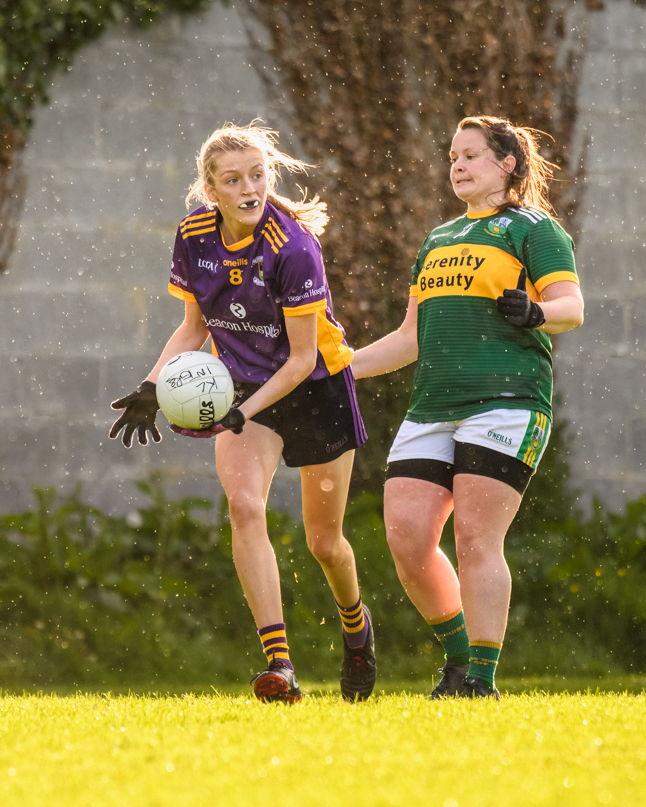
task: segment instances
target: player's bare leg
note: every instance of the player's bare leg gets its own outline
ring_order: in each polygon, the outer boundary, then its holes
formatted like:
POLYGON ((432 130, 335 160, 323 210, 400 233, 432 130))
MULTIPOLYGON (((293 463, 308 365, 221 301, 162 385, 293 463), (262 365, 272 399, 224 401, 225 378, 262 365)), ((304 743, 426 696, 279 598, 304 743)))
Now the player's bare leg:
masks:
POLYGON ((471 655, 468 680, 482 679, 497 697, 494 682, 495 669, 506 629, 511 591, 511 576, 504 555, 504 538, 521 502, 521 494, 507 484, 495 479, 468 474, 459 474, 454 477, 454 490, 455 508, 454 521, 464 615, 470 642, 471 655))
POLYGON ((439 547, 442 530, 453 508, 453 497, 450 491, 443 487, 427 481, 409 478, 394 477, 387 480, 385 486, 384 512, 388 543, 392 553, 399 578, 411 601, 426 620, 435 620, 461 610, 460 583, 451 563, 439 547))
POLYGON ((264 701, 296 702, 303 698, 289 656, 286 629, 283 618, 279 576, 275 555, 268 536, 266 522, 266 504, 270 485, 283 448, 282 439, 269 429, 259 424, 247 422, 241 435, 225 432, 216 437, 216 462, 218 473, 228 500, 232 531, 233 555, 236 570, 256 623, 269 667, 252 678, 255 696, 264 701))
POLYGON ((349 451, 330 463, 301 467, 301 482, 304 524, 309 548, 322 567, 335 598, 341 620, 344 655, 341 673, 341 691, 344 698, 351 701, 364 700, 372 693, 376 678, 376 666, 372 625, 370 612, 362 602, 357 577, 354 553, 350 545, 343 535, 343 521, 355 451, 349 451))
POLYGON ((348 606, 354 604, 359 599, 359 591, 354 554, 350 545, 343 535, 343 521, 355 451, 348 451, 332 462, 319 465, 305 466, 300 469, 301 479, 303 519, 308 546, 322 567, 337 603, 348 606))
POLYGON ((283 621, 279 575, 275 555, 268 536, 266 521, 266 504, 270 485, 282 452, 282 439, 269 429, 255 422, 247 422, 242 433, 238 435, 228 432, 217 435, 215 448, 217 472, 227 497, 232 528, 233 560, 246 598, 258 628, 283 621))
POLYGON ((436 699, 465 695, 465 681, 468 670, 469 648, 461 602, 461 588, 454 568, 439 546, 443 528, 453 508, 453 495, 446 487, 427 481, 410 478, 392 477, 385 482, 385 520, 388 540, 400 580, 412 602, 429 624, 445 652, 445 662, 439 672, 443 675, 430 696, 436 699))
POLYGON ((521 502, 521 495, 509 485, 494 479, 468 474, 458 474, 454 479, 455 512, 454 523, 463 604, 469 637, 502 643, 506 629, 511 589, 511 577, 503 552, 505 536, 521 502))

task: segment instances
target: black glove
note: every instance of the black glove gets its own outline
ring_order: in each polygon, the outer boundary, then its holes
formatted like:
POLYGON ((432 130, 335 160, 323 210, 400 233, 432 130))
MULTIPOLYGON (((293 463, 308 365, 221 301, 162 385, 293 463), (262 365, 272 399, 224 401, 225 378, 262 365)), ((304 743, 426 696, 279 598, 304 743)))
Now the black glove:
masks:
POLYGON ((524 265, 521 270, 516 289, 505 289, 502 296, 497 298, 497 310, 504 315, 509 323, 516 326, 531 329, 539 327, 546 321, 541 307, 530 299, 526 292, 526 283, 527 273, 524 265))
POLYGON ((215 426, 222 426, 225 430, 229 430, 236 434, 240 434, 243 430, 246 420, 244 414, 237 408, 231 408, 222 420, 218 422, 215 426))
POLYGON ((125 427, 122 438, 124 446, 130 449, 133 433, 137 428, 139 444, 146 446, 148 442, 146 431, 150 430, 154 442, 159 443, 162 438, 155 424, 156 413, 159 408, 156 395, 156 383, 144 380, 134 392, 112 403, 111 407, 116 410, 125 408, 125 411, 113 425, 109 433, 111 439, 117 438, 121 429, 125 427))
POLYGON ((229 411, 223 419, 203 429, 196 430, 184 428, 171 424, 170 429, 176 433, 195 438, 211 438, 225 431, 229 430, 236 434, 240 434, 246 421, 245 416, 236 408, 229 411))

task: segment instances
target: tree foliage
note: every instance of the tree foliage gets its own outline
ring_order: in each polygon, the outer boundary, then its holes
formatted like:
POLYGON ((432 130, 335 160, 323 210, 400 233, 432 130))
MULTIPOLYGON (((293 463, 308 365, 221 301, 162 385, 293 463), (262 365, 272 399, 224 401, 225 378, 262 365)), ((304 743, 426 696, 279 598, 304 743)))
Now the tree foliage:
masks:
POLYGON ((111 25, 129 20, 138 25, 149 24, 162 15, 171 12, 180 13, 200 10, 209 6, 214 0, 0 0, 0 272, 6 268, 13 242, 24 191, 24 179, 21 172, 21 156, 32 121, 32 113, 36 104, 45 102, 54 71, 68 68, 77 50, 97 37, 111 25))
MULTIPOLYGON (((565 169, 574 111, 572 101, 575 72, 565 60, 558 70, 554 56, 563 25, 562 2, 535 0, 388 0, 370 4, 352 0, 249 0, 249 10, 271 33, 271 52, 280 81, 269 83, 291 129, 295 132, 309 160, 319 166, 307 183, 327 201, 332 220, 323 240, 330 285, 353 347, 374 341, 401 323, 408 295, 409 269, 428 229, 464 211, 452 192, 448 177, 448 148, 459 119, 468 114, 493 114, 551 133, 553 141, 545 137, 543 154, 565 169)), ((390 444, 392 428, 405 414, 410 373, 360 384, 363 409, 369 412, 370 442, 357 458, 361 485, 372 479, 380 487, 385 445, 390 444)), ((562 182, 551 196, 563 214, 562 182)))
MULTIPOLYGON (((263 665, 262 650, 232 562, 231 529, 221 506, 219 519, 201 518, 197 512, 212 509, 211 501, 192 498, 169 502, 158 474, 138 485, 151 501, 126 517, 110 516, 83 502, 79 491, 64 501, 58 500, 53 489, 35 489, 36 506, 27 511, 0 517, 0 677, 5 687, 62 685, 120 686, 175 682, 175 686, 245 681, 263 665)), ((643 635, 646 624, 646 496, 628 504, 625 515, 610 515, 597 504, 590 519, 549 517, 544 523, 516 522, 508 539, 508 557, 515 581, 501 673, 505 675, 644 673, 646 650, 643 635)), ((371 606, 377 640, 380 680, 426 678, 442 661, 440 646, 403 591, 387 544, 380 495, 363 492, 348 504, 344 531, 354 547, 364 600, 371 606)), ((336 680, 341 661, 340 625, 332 596, 321 568, 307 548, 303 527, 287 514, 269 510, 268 527, 280 571, 284 617, 289 626, 291 654, 300 674, 311 680, 336 680)))

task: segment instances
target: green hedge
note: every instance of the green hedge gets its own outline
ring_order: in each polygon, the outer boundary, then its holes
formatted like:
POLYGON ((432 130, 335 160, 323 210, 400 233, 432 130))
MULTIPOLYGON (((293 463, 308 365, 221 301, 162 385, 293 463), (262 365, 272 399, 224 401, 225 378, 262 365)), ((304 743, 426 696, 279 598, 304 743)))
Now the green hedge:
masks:
MULTIPOLYGON (((4 686, 62 685, 220 684, 244 680, 264 664, 259 642, 233 567, 230 530, 224 504, 219 514, 205 513, 213 504, 202 499, 167 500, 159 476, 138 484, 151 503, 128 517, 111 517, 82 502, 80 493, 58 503, 53 490, 35 488, 36 508, 0 518, 0 680, 4 686)), ((586 520, 570 516, 561 523, 533 518, 541 527, 528 530, 533 505, 530 497, 509 534, 507 550, 514 580, 509 628, 500 672, 507 675, 641 673, 646 669, 646 598, 646 499, 630 502, 624 515, 609 515, 596 503, 593 516, 586 520)), ((386 542, 380 496, 364 492, 349 502, 344 529, 355 550, 363 593, 375 619, 380 672, 383 678, 429 676, 442 661, 437 643, 401 589, 386 542)), ((341 660, 340 627, 333 600, 319 566, 307 550, 302 526, 286 513, 269 512, 270 533, 279 563, 292 656, 302 677, 323 681, 336 679, 341 660)), ((449 550, 452 540, 450 523, 444 540, 449 550)))

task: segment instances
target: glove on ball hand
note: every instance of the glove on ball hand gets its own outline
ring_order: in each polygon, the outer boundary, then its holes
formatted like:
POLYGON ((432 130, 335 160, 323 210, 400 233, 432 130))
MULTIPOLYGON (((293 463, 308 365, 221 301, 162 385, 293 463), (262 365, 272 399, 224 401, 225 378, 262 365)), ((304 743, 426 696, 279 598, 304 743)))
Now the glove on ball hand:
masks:
POLYGON ((155 424, 156 413, 159 408, 156 395, 156 384, 145 380, 134 392, 112 403, 111 407, 116 410, 125 408, 125 411, 113 425, 109 433, 111 439, 117 438, 121 429, 125 427, 122 438, 123 443, 126 448, 130 448, 134 431, 137 430, 139 443, 144 446, 148 444, 147 429, 151 432, 153 441, 159 443, 162 438, 155 424))
POLYGON ((240 434, 242 432, 246 419, 242 412, 237 408, 232 408, 223 419, 204 429, 198 430, 187 429, 171 424, 170 429, 176 433, 186 436, 197 438, 210 438, 225 431, 229 430, 236 434, 240 434))
POLYGON ((546 321, 542 310, 538 304, 530 300, 526 292, 526 286, 527 270, 522 267, 516 289, 505 289, 502 296, 497 298, 497 310, 504 315, 508 322, 514 326, 531 329, 539 327, 546 321))

